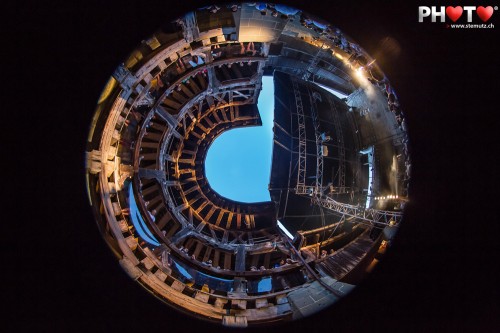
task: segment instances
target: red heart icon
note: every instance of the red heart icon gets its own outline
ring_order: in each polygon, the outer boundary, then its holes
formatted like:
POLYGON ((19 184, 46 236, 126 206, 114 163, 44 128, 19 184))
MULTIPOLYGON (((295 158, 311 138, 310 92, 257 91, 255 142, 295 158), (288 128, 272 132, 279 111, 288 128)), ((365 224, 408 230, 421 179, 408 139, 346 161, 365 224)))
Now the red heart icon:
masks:
POLYGON ((490 6, 486 7, 481 6, 477 7, 476 12, 480 19, 484 22, 488 21, 491 16, 492 16, 493 12, 493 8, 490 6))
POLYGON ((446 9, 446 13, 449 18, 454 22, 456 22, 461 16, 463 12, 463 10, 461 6, 454 7, 450 6, 449 5, 446 9))

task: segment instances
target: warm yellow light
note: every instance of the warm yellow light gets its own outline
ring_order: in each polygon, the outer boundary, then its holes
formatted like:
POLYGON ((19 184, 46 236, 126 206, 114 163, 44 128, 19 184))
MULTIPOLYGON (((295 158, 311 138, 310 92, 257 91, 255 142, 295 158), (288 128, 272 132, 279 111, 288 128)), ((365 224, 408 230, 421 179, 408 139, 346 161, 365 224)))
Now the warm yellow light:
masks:
POLYGON ((342 60, 343 60, 343 56, 337 53, 333 54, 338 58, 342 60))
POLYGON ((358 76, 360 78, 364 78, 363 67, 358 67, 360 68, 356 69, 355 73, 357 77, 358 76))

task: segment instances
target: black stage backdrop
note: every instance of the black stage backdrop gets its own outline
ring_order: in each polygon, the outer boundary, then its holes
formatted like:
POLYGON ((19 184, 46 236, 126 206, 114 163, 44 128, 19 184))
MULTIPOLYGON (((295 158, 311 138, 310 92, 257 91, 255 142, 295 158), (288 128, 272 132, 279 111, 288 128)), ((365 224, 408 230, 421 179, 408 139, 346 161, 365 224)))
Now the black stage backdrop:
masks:
MULTIPOLYGON (((87 200, 84 173, 84 152, 88 129, 100 92, 114 69, 136 46, 164 23, 206 2, 187 1, 55 1, 3 4, 8 28, 3 30, 4 83, 9 92, 4 98, 2 144, 4 173, 2 261, 4 327, 9 331, 68 331, 213 332, 230 330, 190 318, 171 309, 146 292, 123 272, 99 233, 87 200)), ((274 331, 317 332, 423 331, 428 332, 500 332, 499 264, 500 260, 496 165, 499 139, 498 98, 500 12, 495 11, 490 21, 497 26, 493 29, 449 29, 442 23, 418 23, 418 5, 431 5, 430 1, 282 1, 324 18, 352 37, 372 55, 377 56, 382 38, 391 37, 401 45, 399 57, 380 56, 379 63, 395 88, 408 121, 413 162, 410 205, 397 238, 388 254, 368 279, 337 305, 306 319, 270 329, 274 331)), ((474 2, 432 1, 433 5, 479 5, 474 2)), ((492 2, 481 5, 499 5, 492 2)))

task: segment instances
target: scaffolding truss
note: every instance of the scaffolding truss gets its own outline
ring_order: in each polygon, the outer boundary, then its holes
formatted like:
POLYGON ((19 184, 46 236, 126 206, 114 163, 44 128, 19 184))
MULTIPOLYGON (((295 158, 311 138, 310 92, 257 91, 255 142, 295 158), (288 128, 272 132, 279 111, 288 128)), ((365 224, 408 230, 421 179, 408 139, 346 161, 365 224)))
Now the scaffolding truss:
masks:
POLYGON ((295 192, 297 194, 306 194, 307 187, 306 186, 306 137, 305 120, 303 107, 301 95, 296 78, 292 78, 292 83, 296 106, 297 114, 297 118, 299 137, 299 145, 297 182, 295 192))
POLYGON ((345 193, 347 189, 345 185, 345 146, 343 133, 340 118, 339 112, 336 107, 335 104, 332 100, 331 96, 328 96, 328 100, 331 107, 332 113, 334 120, 334 124, 336 132, 336 136, 338 140, 338 153, 339 159, 338 180, 337 191, 334 191, 338 194, 345 193))
POLYGON ((345 216, 354 218, 354 221, 361 222, 367 222, 372 225, 381 226, 396 225, 400 223, 403 215, 402 212, 386 211, 374 209, 366 209, 361 206, 358 206, 341 203, 327 196, 322 195, 318 195, 312 198, 313 203, 317 204, 331 211, 339 213, 341 216, 346 217, 345 216))
POLYGON ((320 60, 320 57, 323 53, 323 47, 324 43, 320 46, 318 51, 312 59, 311 62, 305 71, 303 75, 302 79, 308 81, 310 77, 313 73, 314 69, 316 69, 318 64, 320 60))
POLYGON ((321 136, 320 129, 320 124, 316 108, 316 98, 321 100, 321 96, 316 93, 311 94, 309 90, 311 109, 311 114, 314 128, 315 132, 316 150, 316 173, 314 187, 315 185, 315 193, 318 193, 323 187, 322 183, 323 177, 323 140, 321 136))

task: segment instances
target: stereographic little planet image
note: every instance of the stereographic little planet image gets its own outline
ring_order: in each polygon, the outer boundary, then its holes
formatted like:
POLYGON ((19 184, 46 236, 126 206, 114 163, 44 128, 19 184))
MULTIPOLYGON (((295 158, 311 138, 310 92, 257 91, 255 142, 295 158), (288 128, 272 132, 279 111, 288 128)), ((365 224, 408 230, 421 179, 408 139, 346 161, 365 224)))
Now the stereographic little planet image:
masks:
POLYGON ((156 297, 171 307, 200 319, 231 327, 248 327, 297 320, 332 306, 360 283, 382 258, 404 220, 403 215, 408 199, 411 165, 406 119, 394 88, 373 57, 334 24, 287 5, 259 3, 234 3, 198 8, 170 22, 148 37, 119 64, 102 91, 90 127, 86 150, 86 179, 90 203, 100 232, 126 274, 145 288, 144 297, 156 297))

